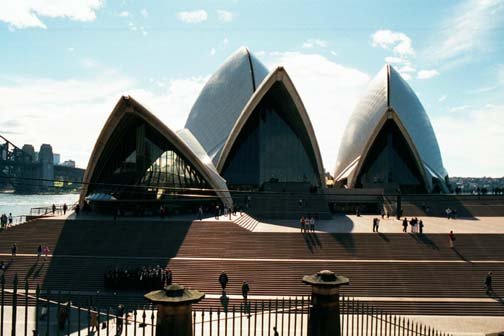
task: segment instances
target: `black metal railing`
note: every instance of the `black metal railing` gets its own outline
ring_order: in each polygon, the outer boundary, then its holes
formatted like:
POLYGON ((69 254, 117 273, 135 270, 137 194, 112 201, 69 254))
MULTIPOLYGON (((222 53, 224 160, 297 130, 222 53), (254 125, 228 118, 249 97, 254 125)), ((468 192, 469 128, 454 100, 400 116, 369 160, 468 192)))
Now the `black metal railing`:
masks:
MULTIPOLYGON (((46 290, 41 291, 39 285, 33 291, 26 280, 20 287, 17 275, 11 284, 7 285, 2 274, 1 279, 0 308, 0 336, 9 335, 121 335, 132 335, 153 336, 156 331, 156 309, 151 305, 116 305, 121 298, 117 297, 114 302, 110 301, 98 303, 91 296, 76 293, 46 290)), ((287 297, 265 300, 243 300, 229 305, 226 300, 218 302, 211 299, 205 300, 195 306, 192 313, 193 321, 193 335, 238 336, 275 336, 275 331, 284 336, 298 336, 307 335, 310 321, 311 297, 287 297)), ((411 336, 450 336, 450 335, 403 316, 392 315, 369 304, 351 297, 341 296, 339 301, 340 309, 340 330, 342 336, 360 336, 371 335, 394 336, 398 335, 411 336)))

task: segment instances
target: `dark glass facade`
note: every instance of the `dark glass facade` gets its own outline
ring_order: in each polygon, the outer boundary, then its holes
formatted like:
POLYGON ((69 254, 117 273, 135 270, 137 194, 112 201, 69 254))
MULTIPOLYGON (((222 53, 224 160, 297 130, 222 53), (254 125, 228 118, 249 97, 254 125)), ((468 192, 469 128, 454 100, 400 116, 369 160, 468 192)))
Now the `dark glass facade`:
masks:
POLYGON ((140 118, 131 114, 127 114, 114 131, 111 138, 105 147, 96 167, 94 175, 88 190, 88 194, 97 193, 104 193, 109 194, 120 200, 161 200, 169 196, 189 194, 208 194, 208 191, 201 191, 197 189, 212 189, 209 185, 197 171, 171 143, 155 129, 140 118))
POLYGON ((230 188, 243 187, 254 189, 259 189, 266 183, 304 183, 314 186, 319 186, 320 180, 317 171, 316 159, 304 124, 290 95, 281 82, 276 82, 266 94, 250 116, 237 138, 222 169, 222 174, 230 188))
POLYGON ((400 188, 401 192, 422 193, 426 192, 422 176, 411 149, 396 123, 390 118, 383 126, 371 147, 366 157, 356 183, 356 188, 382 188, 395 189, 400 188))

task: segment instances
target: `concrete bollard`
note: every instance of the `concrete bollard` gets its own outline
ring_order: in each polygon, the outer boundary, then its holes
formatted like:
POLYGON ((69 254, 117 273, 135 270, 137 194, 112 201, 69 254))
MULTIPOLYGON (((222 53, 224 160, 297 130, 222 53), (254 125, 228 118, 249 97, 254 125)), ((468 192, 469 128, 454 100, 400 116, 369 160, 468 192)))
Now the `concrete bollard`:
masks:
POLYGON ((156 336, 180 335, 181 336, 192 336, 192 304, 198 302, 204 298, 205 294, 196 290, 189 290, 180 285, 174 283, 161 290, 150 292, 143 296, 151 302, 157 304, 157 313, 156 336))
POLYGON ((338 276, 333 272, 328 270, 324 270, 312 275, 303 276, 303 282, 312 286, 312 307, 310 311, 308 330, 308 336, 341 336, 340 324, 339 291, 340 285, 349 285, 349 279, 343 276, 338 276))

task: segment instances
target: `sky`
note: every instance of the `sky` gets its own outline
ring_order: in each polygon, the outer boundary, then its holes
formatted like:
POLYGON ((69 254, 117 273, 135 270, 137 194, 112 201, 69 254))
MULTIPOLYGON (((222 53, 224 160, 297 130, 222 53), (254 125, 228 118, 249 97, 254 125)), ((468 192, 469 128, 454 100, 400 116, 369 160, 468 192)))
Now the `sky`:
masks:
POLYGON ((53 0, 0 0, 0 134, 19 146, 29 142, 37 148, 43 143, 50 143, 63 160, 74 159, 79 167, 85 168, 98 134, 121 95, 131 95, 174 130, 182 128, 192 105, 209 76, 239 47, 246 46, 270 69, 282 64, 290 75, 308 111, 320 146, 325 169, 333 174, 339 146, 346 124, 359 97, 365 93, 368 83, 387 62, 400 72, 420 98, 435 130, 445 166, 451 176, 504 177, 504 0, 426 1, 309 1, 217 0, 207 1, 53 0))

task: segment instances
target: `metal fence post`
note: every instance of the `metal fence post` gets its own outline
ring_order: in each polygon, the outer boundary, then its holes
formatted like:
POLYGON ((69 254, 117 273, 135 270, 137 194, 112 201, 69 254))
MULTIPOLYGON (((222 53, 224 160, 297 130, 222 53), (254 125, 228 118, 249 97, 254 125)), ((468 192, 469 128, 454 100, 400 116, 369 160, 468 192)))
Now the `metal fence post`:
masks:
POLYGON ((16 273, 14 278, 13 285, 12 304, 12 319, 11 334, 12 336, 16 336, 16 331, 17 311, 17 295, 18 277, 16 273))
POLYGON ((3 273, 0 282, 1 280, 1 295, 0 310, 1 308, 0 315, 0 336, 3 336, 4 322, 4 307, 5 283, 5 278, 3 273))
POLYGON ((27 336, 28 320, 28 282, 25 278, 25 306, 24 325, 24 335, 27 336))

